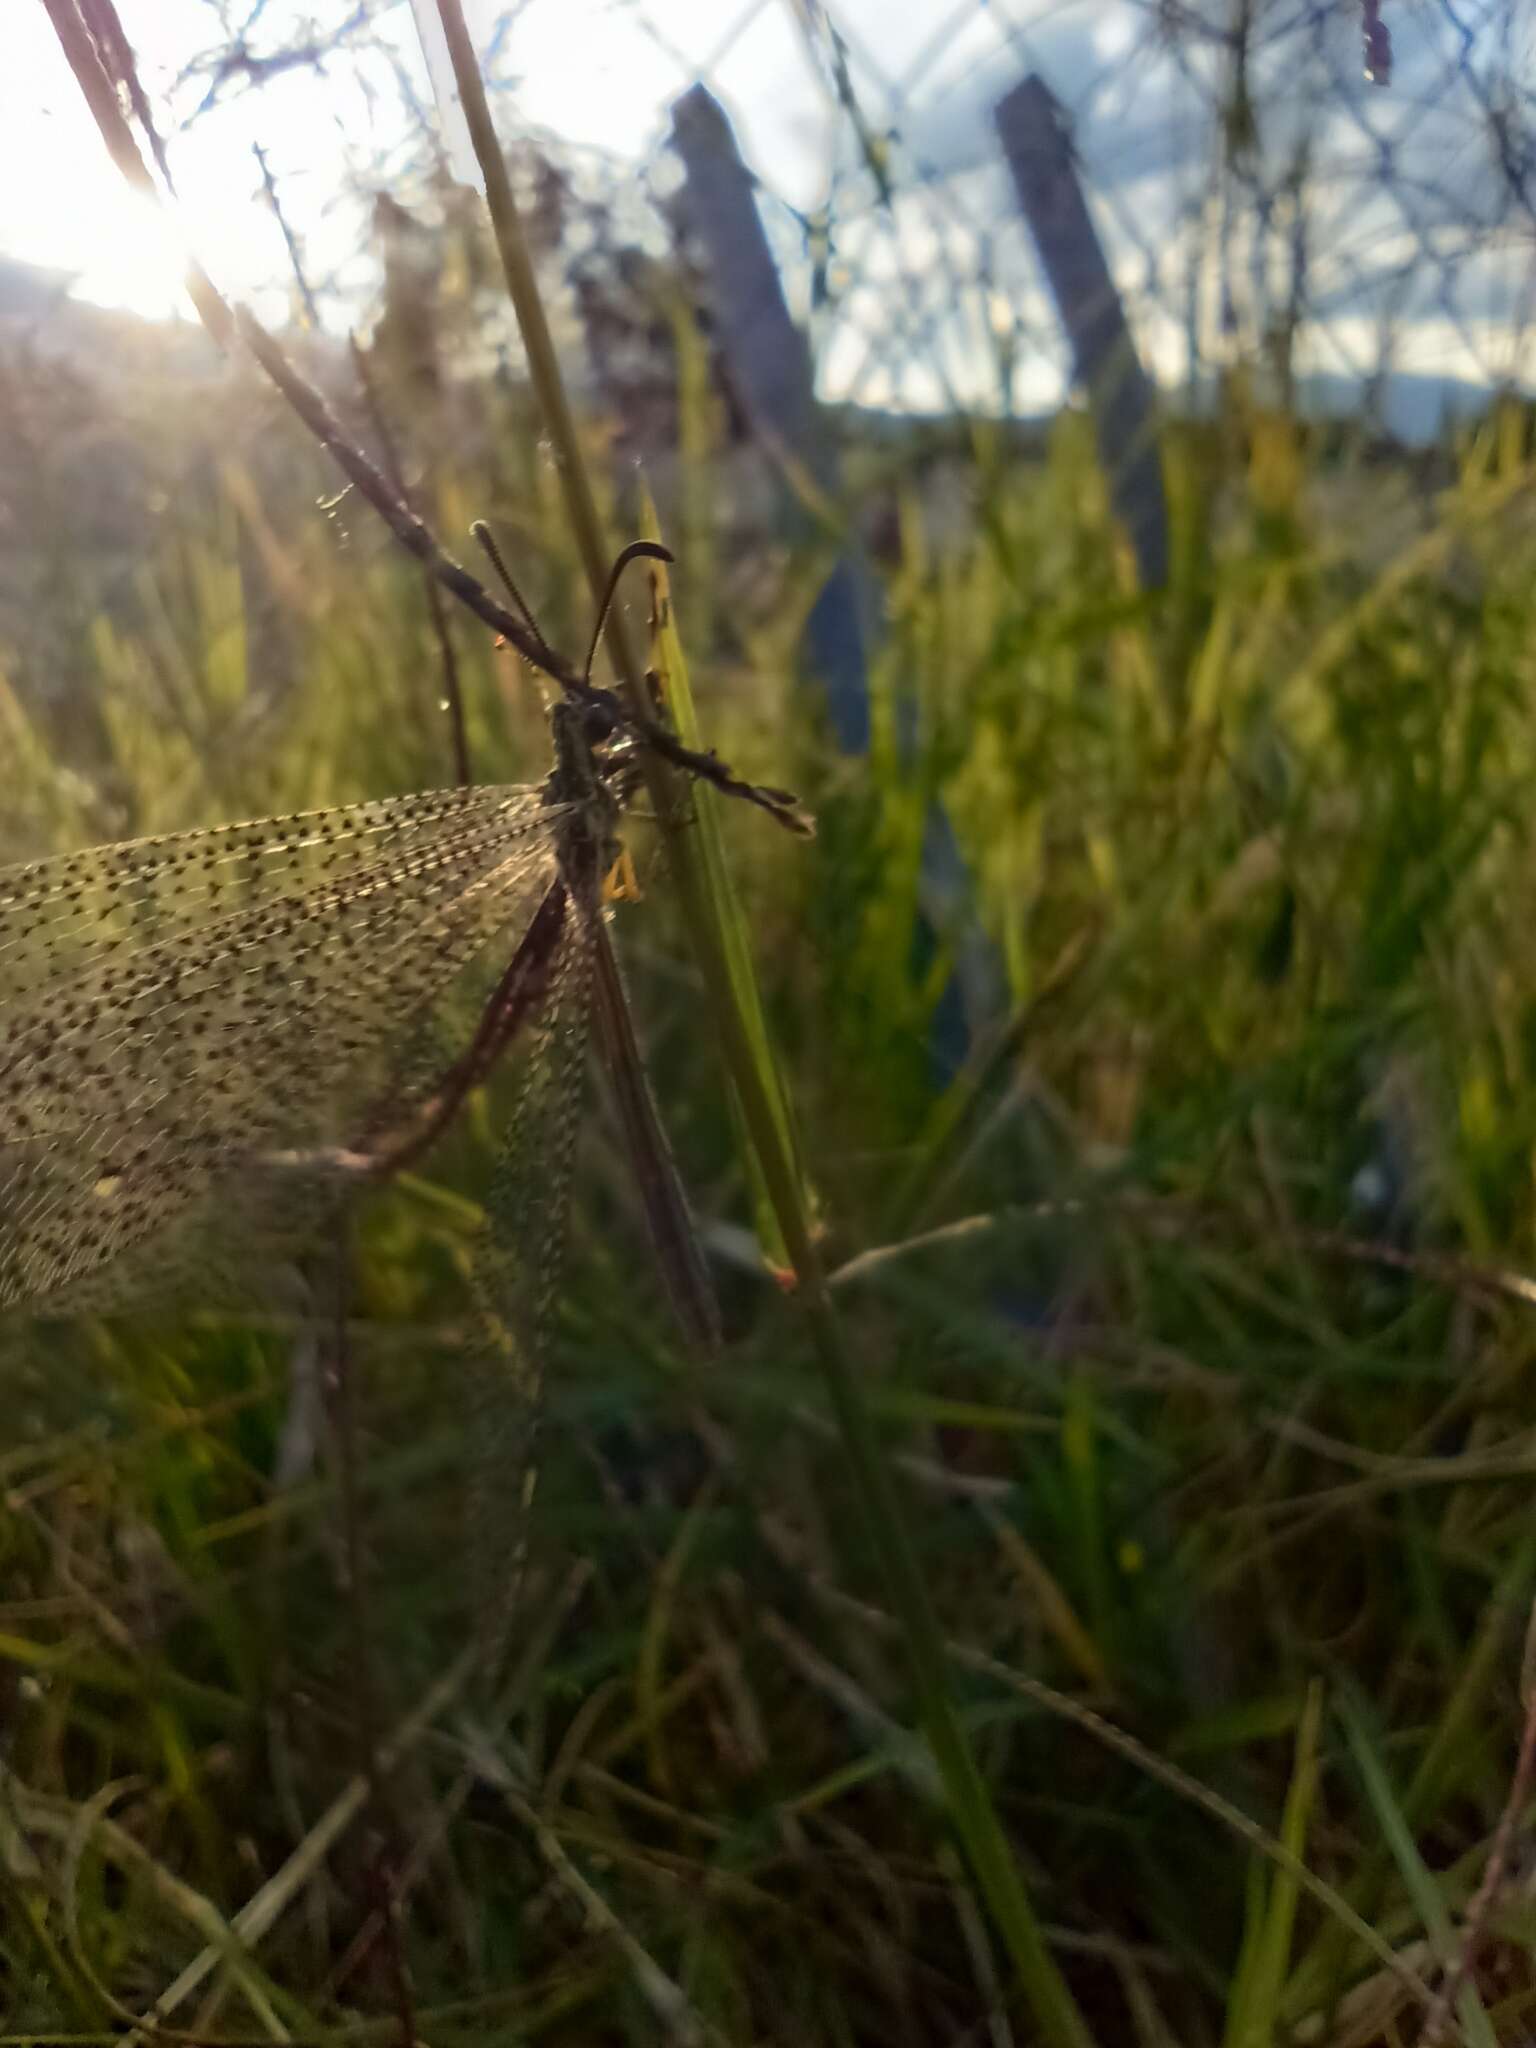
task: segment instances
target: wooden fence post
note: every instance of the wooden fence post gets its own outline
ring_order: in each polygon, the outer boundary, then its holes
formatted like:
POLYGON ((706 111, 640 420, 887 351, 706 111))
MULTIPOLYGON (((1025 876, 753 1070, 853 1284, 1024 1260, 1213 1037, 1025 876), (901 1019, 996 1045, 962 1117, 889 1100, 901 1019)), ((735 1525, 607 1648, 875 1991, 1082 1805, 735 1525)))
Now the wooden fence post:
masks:
POLYGON ((1066 112, 1039 75, 1031 73, 996 105, 994 118, 1018 196, 1071 347, 1076 379, 1086 390, 1093 410, 1100 460, 1108 480, 1113 507, 1130 538, 1144 590, 1166 584, 1169 558, 1168 516, 1157 439, 1154 391, 1143 369, 1078 178, 1066 112))
MULTIPOLYGON (((754 180, 741 158, 727 116, 706 88, 698 84, 673 104, 673 140, 686 173, 680 208, 687 226, 706 254, 715 335, 755 434, 804 475, 815 491, 835 503, 838 476, 830 438, 819 418, 808 343, 792 319, 756 204, 754 180)), ((928 936, 941 932, 955 944, 958 971, 934 1018, 934 1064, 948 1074, 963 1060, 972 1031, 996 1008, 1001 976, 971 917, 971 882, 945 813, 935 804, 925 829, 923 899, 928 936)), ((851 548, 836 564, 807 618, 805 663, 825 691, 831 728, 844 753, 864 754, 870 740, 867 651, 877 604, 873 577, 851 548)), ((813 531, 810 513, 797 501, 792 513, 802 533, 813 531)))
MULTIPOLYGON (((682 201, 687 225, 707 253, 711 304, 718 343, 756 435, 802 473, 817 493, 835 499, 836 463, 828 438, 819 428, 810 357, 805 337, 792 319, 756 204, 753 179, 741 158, 727 116, 701 84, 683 95, 673 106, 673 141, 686 173, 682 201)), ((862 754, 868 746, 867 634, 872 595, 868 573, 854 556, 843 554, 823 587, 806 622, 806 662, 825 692, 832 729, 843 751, 862 754)), ((811 513, 796 499, 791 513, 801 534, 812 531, 811 513)))

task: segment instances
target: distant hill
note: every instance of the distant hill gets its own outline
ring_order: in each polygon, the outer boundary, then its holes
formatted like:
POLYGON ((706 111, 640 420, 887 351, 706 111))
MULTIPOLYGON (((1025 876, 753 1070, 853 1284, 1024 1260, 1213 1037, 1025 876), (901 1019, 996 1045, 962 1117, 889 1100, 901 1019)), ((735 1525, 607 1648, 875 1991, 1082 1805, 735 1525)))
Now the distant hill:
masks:
POLYGON ((1492 387, 1453 377, 1413 372, 1390 373, 1372 392, 1355 379, 1335 374, 1316 374, 1298 380, 1298 397, 1302 411, 1308 417, 1333 420, 1358 419, 1367 400, 1371 423, 1387 436, 1414 449, 1433 444, 1452 427, 1476 418, 1487 409, 1494 395, 1492 387))
MULTIPOLYGON (((69 700, 82 635, 97 605, 116 616, 130 603, 136 572, 163 521, 184 516, 189 503, 217 507, 220 464, 233 453, 265 474, 306 474, 302 432, 270 432, 282 405, 246 365, 224 359, 194 321, 153 321, 73 299, 69 274, 0 257, 0 672, 29 697, 69 700)), ((871 547, 894 546, 891 475, 919 478, 934 536, 966 531, 974 514, 967 424, 953 414, 922 416, 840 404, 827 408, 871 547)), ((1409 372, 1389 376, 1373 391, 1343 374, 1311 375, 1300 382, 1303 413, 1318 420, 1361 420, 1378 462, 1434 446, 1450 423, 1475 418, 1490 405, 1492 390, 1464 380, 1409 372)), ((722 456, 720 516, 735 548, 751 552, 774 526, 780 512, 778 479, 751 448, 737 445, 722 456)), ((307 333, 290 341, 306 368, 354 418, 354 373, 342 342, 307 333)), ((1043 453, 1056 414, 1008 420, 998 429, 1013 461, 1028 463, 1043 453)), ((664 503, 677 463, 676 449, 640 447, 664 503)), ((1188 412, 1185 393, 1168 394, 1169 417, 1188 412)))
MULTIPOLYGON (((202 328, 191 321, 153 321, 72 298, 70 273, 0 257, 0 344, 23 345, 39 357, 66 362, 113 382, 135 376, 219 381, 224 367, 202 328)), ((1298 380, 1298 397, 1305 417, 1332 420, 1362 418, 1383 435, 1416 449, 1435 442, 1449 424, 1474 418, 1489 405, 1494 387, 1462 378, 1415 371, 1397 371, 1376 382, 1332 372, 1307 374, 1298 380)), ((861 413, 871 438, 900 437, 912 424, 909 416, 839 404, 837 410, 851 432, 861 413)), ((1049 413, 1016 421, 1027 441, 1049 426, 1049 413)), ((1170 393, 1170 409, 1180 411, 1180 395, 1170 393)))
POLYGON ((71 296, 72 274, 0 257, 0 344, 11 361, 20 356, 39 362, 59 363, 117 385, 146 377, 153 381, 171 378, 201 383, 222 378, 223 360, 203 329, 191 320, 152 321, 125 311, 98 306, 71 296))

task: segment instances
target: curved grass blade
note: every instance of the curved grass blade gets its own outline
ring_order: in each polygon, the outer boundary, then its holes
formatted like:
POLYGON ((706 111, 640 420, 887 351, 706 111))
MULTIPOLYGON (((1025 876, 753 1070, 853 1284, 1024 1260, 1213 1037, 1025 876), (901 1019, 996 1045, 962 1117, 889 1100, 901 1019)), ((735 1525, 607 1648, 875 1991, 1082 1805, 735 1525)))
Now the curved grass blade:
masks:
MULTIPOLYGON (((698 867, 719 929, 725 961, 759 1077, 785 1153, 792 1162, 806 1210, 814 1215, 815 1201, 805 1170, 795 1121, 775 1061, 741 905, 731 878, 713 792, 695 783, 690 792, 697 824, 698 867)), ((697 749, 701 740, 684 649, 674 620, 667 569, 658 561, 651 569, 654 596, 649 653, 650 670, 661 682, 668 711, 685 745, 697 749)), ((755 1225, 766 1259, 779 1270, 788 1270, 791 1263, 755 1146, 748 1142, 738 1092, 733 1080, 729 1092, 738 1138, 738 1150, 752 1182, 755 1225)), ((659 539, 659 524, 650 494, 643 490, 641 516, 645 531, 659 539)))

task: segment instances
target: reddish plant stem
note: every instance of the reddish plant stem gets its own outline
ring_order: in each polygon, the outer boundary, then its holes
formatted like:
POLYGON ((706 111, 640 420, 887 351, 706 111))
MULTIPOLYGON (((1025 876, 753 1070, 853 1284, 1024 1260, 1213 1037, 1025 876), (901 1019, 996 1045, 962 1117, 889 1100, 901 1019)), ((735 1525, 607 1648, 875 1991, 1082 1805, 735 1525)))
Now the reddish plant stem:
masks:
POLYGON ((566 920, 567 896, 563 880, 553 881, 483 1011, 470 1045, 444 1072, 410 1130, 367 1133, 350 1149, 362 1172, 380 1181, 407 1169, 428 1150, 454 1118, 469 1092, 487 1076, 504 1050, 544 1001, 566 920))

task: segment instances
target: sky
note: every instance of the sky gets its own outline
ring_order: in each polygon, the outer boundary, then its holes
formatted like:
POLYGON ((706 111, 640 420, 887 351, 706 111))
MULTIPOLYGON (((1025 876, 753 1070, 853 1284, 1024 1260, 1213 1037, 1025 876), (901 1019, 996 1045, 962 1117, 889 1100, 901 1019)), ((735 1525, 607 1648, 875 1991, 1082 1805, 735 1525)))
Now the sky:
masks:
MULTIPOLYGON (((1075 114, 1075 141, 1143 350, 1165 380, 1183 375, 1191 330, 1205 355, 1252 342, 1297 247, 1296 207, 1272 206, 1262 235, 1246 188, 1213 189, 1209 156, 1224 83, 1211 39, 1159 42, 1153 0, 842 0, 833 9, 859 104, 875 133, 892 133, 896 203, 884 206, 798 6, 778 0, 466 0, 472 26, 488 55, 502 134, 538 134, 604 159, 654 197, 671 176, 664 146, 672 99, 702 76, 723 102, 762 185, 762 207, 795 310, 810 323, 823 394, 926 407, 1007 402, 1025 411, 1058 402, 1069 374, 1059 333, 996 146, 990 109, 1032 67, 1075 114), (834 232, 826 295, 813 307, 805 217, 825 207, 834 232)), ((1349 380, 1379 369, 1386 337, 1395 370, 1481 381, 1534 371, 1524 331, 1536 307, 1536 216, 1512 199, 1491 152, 1490 109, 1506 105, 1518 146, 1529 149, 1536 68, 1536 3, 1516 0, 1389 0, 1396 68, 1386 90, 1365 82, 1354 0, 1257 0, 1261 31, 1249 79, 1263 127, 1259 186, 1273 194, 1285 165, 1306 148, 1306 293, 1320 314, 1306 334, 1303 367, 1349 380)), ((260 143, 340 333, 375 280, 365 230, 367 194, 419 167, 433 97, 411 0, 373 0, 370 43, 349 42, 323 72, 294 66, 256 89, 233 77, 215 92, 207 58, 225 39, 215 0, 119 0, 119 12, 169 140, 181 230, 223 286, 278 318, 289 306, 288 259, 252 154, 260 143)), ((72 274, 76 295, 155 316, 180 307, 180 242, 111 170, 39 0, 2 0, 0 33, 0 252, 72 274)), ((335 29, 354 15, 354 0, 223 0, 258 57, 335 29)))

